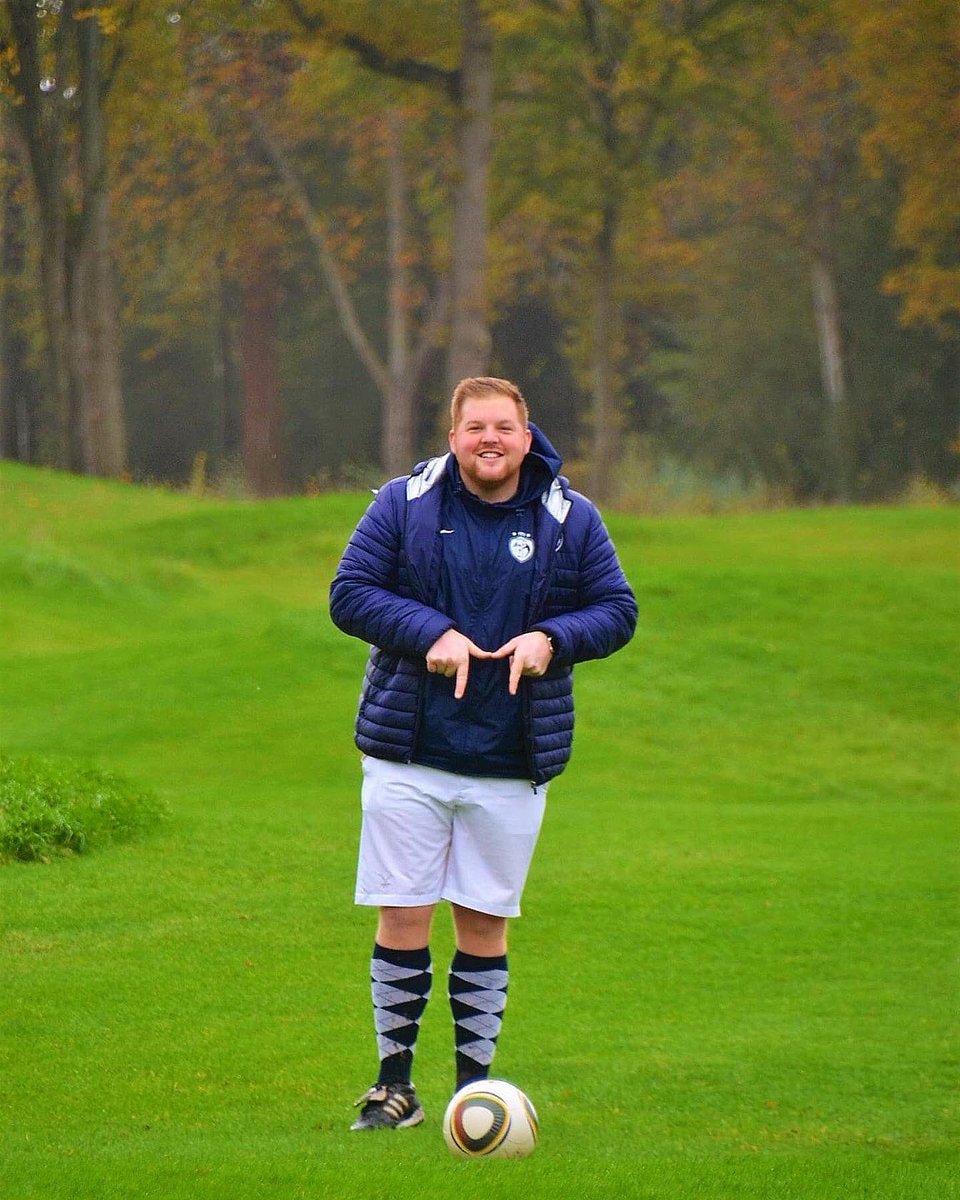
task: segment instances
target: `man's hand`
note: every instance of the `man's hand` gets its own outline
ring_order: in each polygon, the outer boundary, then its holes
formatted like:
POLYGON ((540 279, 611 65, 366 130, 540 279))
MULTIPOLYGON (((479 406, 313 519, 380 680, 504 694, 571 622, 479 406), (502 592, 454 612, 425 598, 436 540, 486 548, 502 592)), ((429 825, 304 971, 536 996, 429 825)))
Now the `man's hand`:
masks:
POLYGON ((462 698, 466 689, 471 658, 487 659, 491 657, 491 653, 476 646, 472 641, 455 629, 448 629, 430 648, 426 654, 427 671, 448 677, 455 676, 454 698, 458 700, 462 698))
POLYGON ((553 649, 549 638, 542 631, 534 631, 517 636, 488 656, 497 659, 510 657, 509 693, 514 696, 518 689, 521 676, 541 677, 546 673, 553 655, 553 649))

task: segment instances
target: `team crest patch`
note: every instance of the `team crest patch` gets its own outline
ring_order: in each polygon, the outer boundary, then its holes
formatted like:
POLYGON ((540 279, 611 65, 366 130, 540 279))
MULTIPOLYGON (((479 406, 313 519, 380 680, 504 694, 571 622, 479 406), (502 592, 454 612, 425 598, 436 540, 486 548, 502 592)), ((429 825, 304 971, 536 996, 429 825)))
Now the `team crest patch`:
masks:
POLYGON ((513 558, 519 563, 525 563, 533 556, 535 545, 533 537, 529 534, 518 531, 512 534, 508 544, 509 550, 513 558))

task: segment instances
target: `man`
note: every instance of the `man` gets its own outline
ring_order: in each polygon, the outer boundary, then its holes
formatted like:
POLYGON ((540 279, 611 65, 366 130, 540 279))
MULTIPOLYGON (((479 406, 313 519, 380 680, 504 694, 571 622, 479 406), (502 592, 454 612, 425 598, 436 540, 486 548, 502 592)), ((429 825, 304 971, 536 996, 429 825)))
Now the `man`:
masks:
POLYGON ((380 488, 350 540, 331 587, 330 615, 339 628, 371 644, 356 723, 356 742, 363 755, 362 817, 356 901, 380 909, 370 973, 380 1068, 377 1083, 356 1103, 363 1108, 352 1129, 400 1128, 419 1124, 424 1115, 411 1080, 416 1037, 431 988, 430 929, 436 903, 445 899, 452 907, 457 949, 449 972, 449 997, 454 1022, 457 1087, 489 1074, 508 992, 507 920, 520 914, 519 902, 543 816, 548 781, 562 771, 570 755, 573 727, 572 669, 575 662, 609 655, 630 640, 636 624, 637 606, 597 510, 559 474, 560 458, 529 418, 526 404, 516 384, 483 376, 462 380, 452 396, 449 453, 380 488))

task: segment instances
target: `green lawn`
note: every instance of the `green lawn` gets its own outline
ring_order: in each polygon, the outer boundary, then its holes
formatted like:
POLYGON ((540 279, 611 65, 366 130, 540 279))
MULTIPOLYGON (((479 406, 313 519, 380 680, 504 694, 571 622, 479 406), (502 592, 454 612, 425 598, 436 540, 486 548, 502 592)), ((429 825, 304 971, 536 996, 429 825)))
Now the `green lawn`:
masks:
POLYGON ((960 1194, 957 1082, 957 761, 955 733, 960 523, 955 509, 832 510, 716 518, 609 521, 642 608, 637 639, 618 657, 578 668, 578 729, 573 765, 552 788, 546 825, 512 943, 511 996, 496 1068, 528 1090, 542 1117, 542 1146, 525 1162, 464 1164, 449 1157, 438 1128, 453 1076, 444 973, 452 944, 447 919, 437 921, 434 997, 425 1020, 415 1075, 429 1115, 423 1127, 391 1135, 350 1135, 351 1105, 376 1072, 366 978, 373 918, 352 906, 359 772, 350 734, 365 649, 333 629, 325 609, 328 580, 366 497, 352 494, 245 506, 5 466, 1 557, 4 750, 75 756, 157 792, 172 814, 157 833, 89 855, 0 868, 0 1195, 11 1200, 190 1200, 602 1198, 665 1200, 939 1200, 960 1194))

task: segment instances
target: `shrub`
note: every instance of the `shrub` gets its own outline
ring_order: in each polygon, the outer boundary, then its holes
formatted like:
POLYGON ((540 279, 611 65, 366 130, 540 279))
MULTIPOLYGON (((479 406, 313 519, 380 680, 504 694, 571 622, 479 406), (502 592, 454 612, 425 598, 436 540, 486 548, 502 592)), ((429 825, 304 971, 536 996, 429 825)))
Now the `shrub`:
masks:
POLYGON ((112 842, 128 840, 158 824, 166 815, 166 807, 158 797, 119 776, 70 760, 41 757, 0 755, 0 862, 48 862, 53 855, 79 854, 112 842))

